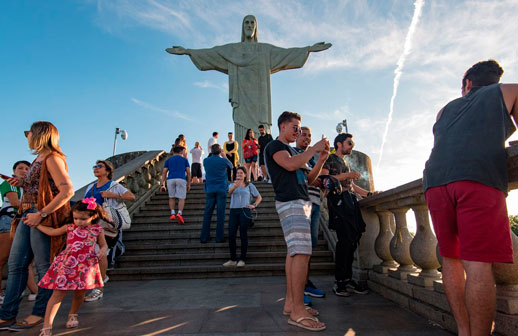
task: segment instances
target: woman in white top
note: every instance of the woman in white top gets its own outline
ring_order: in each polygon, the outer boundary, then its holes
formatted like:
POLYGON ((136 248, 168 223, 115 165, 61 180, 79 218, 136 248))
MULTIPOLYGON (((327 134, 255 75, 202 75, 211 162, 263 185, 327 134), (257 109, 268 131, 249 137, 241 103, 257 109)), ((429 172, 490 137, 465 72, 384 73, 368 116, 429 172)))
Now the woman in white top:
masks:
POLYGON ((247 231, 252 219, 251 211, 255 209, 261 202, 262 198, 257 189, 253 184, 248 182, 247 175, 247 171, 245 167, 241 166, 237 168, 236 177, 236 181, 229 186, 228 192, 231 196, 229 220, 229 239, 230 259, 222 265, 226 267, 235 266, 241 267, 245 265, 248 243, 248 238, 247 231), (240 258, 238 262, 236 251, 236 237, 238 226, 240 230, 241 248, 240 258), (252 198, 256 199, 252 202, 252 198))
POLYGON ((202 148, 201 147, 199 142, 196 142, 194 147, 190 152, 192 156, 191 173, 192 179, 191 183, 198 183, 202 182, 202 164, 201 157, 203 156, 204 152, 202 148))

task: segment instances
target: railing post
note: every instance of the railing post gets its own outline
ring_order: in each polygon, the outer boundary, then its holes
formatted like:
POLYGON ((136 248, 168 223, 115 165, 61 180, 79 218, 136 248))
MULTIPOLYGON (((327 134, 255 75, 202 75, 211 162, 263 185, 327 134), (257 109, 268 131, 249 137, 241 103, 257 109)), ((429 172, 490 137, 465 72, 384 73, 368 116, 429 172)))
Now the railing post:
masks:
POLYGON ((497 286, 497 311, 507 314, 514 315, 518 314, 518 237, 511 231, 511 236, 513 244, 514 263, 493 263, 493 272, 497 286))
POLYGON ((413 238, 408 229, 406 219, 406 214, 409 209, 408 207, 402 207, 389 210, 394 213, 396 224, 396 230, 390 244, 390 251, 393 258, 400 264, 397 270, 389 270, 389 276, 402 280, 406 280, 409 273, 416 273, 417 270, 411 257, 410 252, 410 245, 413 239, 413 238))
POLYGON ((379 233, 375 241, 374 247, 376 254, 382 261, 379 265, 374 265, 373 270, 378 273, 387 274, 389 269, 393 269, 397 267, 397 264, 394 260, 391 254, 390 247, 390 242, 393 236, 393 232, 391 227, 394 222, 394 217, 392 213, 386 210, 376 211, 379 218, 379 233))
POLYGON ((433 281, 440 279, 442 275, 436 270, 440 265, 436 255, 437 240, 431 229, 429 218, 427 205, 425 204, 411 206, 416 218, 417 230, 416 234, 410 245, 410 254, 413 261, 422 269, 418 276, 412 275, 408 275, 408 282, 417 285, 424 287, 433 287, 433 281))

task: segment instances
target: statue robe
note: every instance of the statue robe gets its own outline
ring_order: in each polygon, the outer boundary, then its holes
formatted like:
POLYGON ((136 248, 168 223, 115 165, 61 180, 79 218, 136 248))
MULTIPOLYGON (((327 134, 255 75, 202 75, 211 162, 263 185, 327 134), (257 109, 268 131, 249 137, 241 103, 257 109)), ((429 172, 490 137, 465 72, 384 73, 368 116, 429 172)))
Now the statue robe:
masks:
POLYGON ((216 70, 229 75, 229 101, 233 108, 233 118, 235 125, 236 139, 241 142, 248 127, 256 131, 259 124, 272 126, 271 100, 270 74, 283 70, 301 68, 305 63, 309 55, 309 47, 295 48, 281 48, 266 43, 246 42, 228 44, 207 49, 189 49, 190 57, 192 61, 199 70, 216 70))

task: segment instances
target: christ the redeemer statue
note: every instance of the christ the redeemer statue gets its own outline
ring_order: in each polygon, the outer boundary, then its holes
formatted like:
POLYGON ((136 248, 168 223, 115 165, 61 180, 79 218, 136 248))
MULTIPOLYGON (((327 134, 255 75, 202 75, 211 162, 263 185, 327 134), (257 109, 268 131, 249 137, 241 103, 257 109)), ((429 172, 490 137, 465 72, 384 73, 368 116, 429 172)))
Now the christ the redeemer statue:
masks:
POLYGON ((229 100, 233 108, 233 118, 235 125, 236 140, 242 141, 248 128, 256 130, 261 123, 269 128, 272 124, 270 74, 283 70, 300 68, 305 64, 310 52, 319 52, 329 48, 332 44, 321 42, 308 47, 296 48, 282 48, 257 41, 257 19, 251 15, 247 15, 243 20, 241 42, 228 44, 207 49, 188 49, 178 46, 165 49, 169 53, 179 55, 189 55, 192 61, 199 70, 216 70, 229 75, 229 100))

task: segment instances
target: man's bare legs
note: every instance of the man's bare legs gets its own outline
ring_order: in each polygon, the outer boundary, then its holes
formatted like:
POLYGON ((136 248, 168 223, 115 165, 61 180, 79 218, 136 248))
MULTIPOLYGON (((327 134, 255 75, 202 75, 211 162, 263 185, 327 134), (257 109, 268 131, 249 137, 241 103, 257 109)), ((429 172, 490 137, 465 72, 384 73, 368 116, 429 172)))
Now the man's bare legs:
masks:
MULTIPOLYGON (((303 298, 304 293, 304 288, 306 281, 308 263, 310 255, 299 254, 292 257, 287 254, 285 263, 286 283, 287 288, 286 293, 286 298, 284 307, 284 311, 291 312, 290 319, 295 321, 301 317, 313 317, 305 308, 303 298)), ((324 323, 305 320, 301 323, 313 327, 321 327, 325 325, 324 323)))
POLYGON ((496 290, 495 283, 492 271, 492 263, 469 261, 462 260, 462 263, 466 272, 466 285, 465 289, 466 297, 466 303, 469 319, 471 336, 485 336, 490 335, 494 318, 496 302, 496 290))
POLYGON ((180 213, 181 211, 183 215, 183 211, 185 203, 185 199, 178 199, 178 209, 180 213))
POLYGON ((169 198, 169 204, 170 210, 174 211, 175 209, 176 203, 175 198, 169 198))
POLYGON ((492 270, 492 263, 477 262, 443 257, 443 282, 447 298, 458 326, 458 334, 461 336, 468 335, 475 336, 482 335, 486 336, 490 334, 494 317, 496 301, 496 290, 492 270))
POLYGON ((465 294, 465 290, 466 282, 464 268, 460 259, 456 259, 443 257, 442 272, 442 279, 444 287, 452 312, 457 324, 458 332, 458 336, 470 336, 469 319, 466 305, 465 294))

